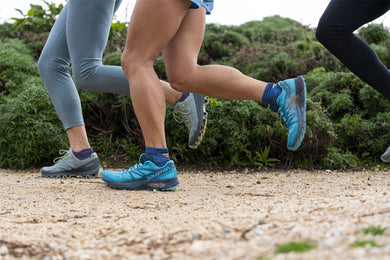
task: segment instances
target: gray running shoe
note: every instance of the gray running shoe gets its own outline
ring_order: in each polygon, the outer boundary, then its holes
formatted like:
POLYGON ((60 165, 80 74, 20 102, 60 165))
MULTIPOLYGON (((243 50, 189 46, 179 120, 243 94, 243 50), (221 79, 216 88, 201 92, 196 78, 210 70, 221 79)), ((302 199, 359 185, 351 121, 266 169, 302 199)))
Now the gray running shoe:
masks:
POLYGON ((67 151, 63 150, 59 153, 64 156, 58 158, 54 161, 55 165, 48 167, 42 167, 41 172, 42 177, 55 178, 62 178, 75 177, 80 176, 84 178, 95 178, 100 177, 102 170, 99 159, 96 153, 92 153, 90 157, 84 160, 80 160, 75 157, 71 149, 67 151))
POLYGON ((202 140, 204 135, 207 124, 207 113, 205 108, 208 103, 209 99, 205 95, 194 93, 190 93, 188 97, 184 101, 175 103, 173 116, 178 122, 182 122, 186 125, 189 130, 189 137, 188 146, 193 149, 196 149, 202 140))
POLYGON ((385 162, 390 162, 390 148, 389 146, 385 153, 381 156, 382 161, 385 162))

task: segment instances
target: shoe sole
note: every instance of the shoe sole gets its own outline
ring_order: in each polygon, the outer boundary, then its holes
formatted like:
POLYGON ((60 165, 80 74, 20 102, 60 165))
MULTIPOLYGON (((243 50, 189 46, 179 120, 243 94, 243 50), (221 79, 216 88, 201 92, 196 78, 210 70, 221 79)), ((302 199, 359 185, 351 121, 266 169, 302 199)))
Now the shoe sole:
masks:
POLYGON ((203 114, 202 119, 202 125, 197 138, 194 144, 188 144, 189 148, 193 149, 197 149, 203 139, 204 135, 206 131, 207 125, 207 118, 208 114, 206 111, 206 107, 209 103, 209 99, 208 97, 201 94, 196 94, 195 92, 194 97, 196 103, 203 102, 203 104, 201 107, 201 111, 197 111, 198 114, 202 113, 203 114))
POLYGON ((174 178, 165 180, 158 180, 140 181, 138 185, 137 186, 137 182, 133 182, 131 186, 123 184, 114 183, 102 176, 101 179, 108 185, 113 188, 121 190, 147 190, 151 191, 155 190, 162 191, 170 191, 174 189, 179 186, 178 178, 174 178))
POLYGON ((295 85, 296 95, 297 105, 301 111, 301 113, 303 117, 303 124, 302 129, 299 135, 299 137, 297 141, 293 147, 288 148, 288 149, 293 151, 297 150, 300 146, 304 138, 306 127, 306 85, 303 76, 300 76, 294 79, 295 85))
POLYGON ((383 155, 382 153, 381 160, 384 162, 390 162, 390 151, 388 152, 387 150, 383 155))
POLYGON ((92 179, 93 178, 100 178, 103 171, 103 169, 101 166, 100 168, 89 171, 83 172, 73 172, 53 173, 41 173, 41 176, 45 178, 71 178, 75 177, 88 178, 92 179))

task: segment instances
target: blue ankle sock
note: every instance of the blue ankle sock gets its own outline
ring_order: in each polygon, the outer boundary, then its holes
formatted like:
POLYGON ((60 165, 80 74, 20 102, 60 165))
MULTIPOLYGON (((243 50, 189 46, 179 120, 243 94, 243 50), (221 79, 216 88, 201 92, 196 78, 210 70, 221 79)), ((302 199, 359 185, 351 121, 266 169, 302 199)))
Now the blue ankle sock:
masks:
POLYGON ((181 98, 175 102, 175 106, 176 104, 176 103, 184 101, 189 95, 189 93, 185 92, 183 92, 181 98))
POLYGON ((263 94, 262 103, 271 105, 270 106, 270 108, 273 112, 277 112, 278 110, 278 106, 276 102, 276 101, 282 90, 280 86, 276 84, 272 83, 268 83, 265 90, 263 94))
POLYGON ((89 158, 93 152, 93 149, 91 148, 86 148, 88 149, 84 149, 79 152, 76 152, 72 150, 72 151, 74 155, 77 159, 82 160, 89 158))
POLYGON ((170 159, 169 158, 169 153, 168 148, 156 148, 146 147, 146 153, 152 157, 152 161, 156 166, 161 167, 165 165, 170 159))

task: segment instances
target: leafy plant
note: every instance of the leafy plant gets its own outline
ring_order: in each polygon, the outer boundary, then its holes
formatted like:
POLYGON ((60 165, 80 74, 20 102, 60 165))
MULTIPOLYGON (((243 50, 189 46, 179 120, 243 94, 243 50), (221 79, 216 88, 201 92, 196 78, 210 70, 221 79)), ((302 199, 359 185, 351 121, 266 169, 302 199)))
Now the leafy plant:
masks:
POLYGON ((17 30, 22 31, 28 31, 37 33, 44 31, 50 31, 55 22, 57 17, 60 13, 63 8, 62 4, 57 5, 54 3, 50 3, 44 0, 43 1, 45 5, 45 8, 39 5, 30 4, 30 11, 29 9, 25 15, 20 9, 16 9, 24 18, 11 18, 15 21, 13 25, 17 30))
POLYGON ((383 228, 379 226, 370 226, 362 230, 362 233, 365 234, 371 234, 375 236, 378 235, 383 235, 387 228, 383 228))
MULTIPOLYGON (((210 98, 208 109, 208 126, 204 139, 196 151, 187 148, 188 128, 174 120, 172 107, 168 106, 165 121, 167 143, 172 158, 181 163, 226 167, 243 166, 264 169, 268 167, 336 168, 346 169, 362 166, 377 165, 380 156, 387 147, 390 136, 390 102, 354 75, 321 45, 314 37, 314 29, 304 26, 293 20, 274 15, 260 21, 253 21, 237 26, 207 24, 202 48, 198 60, 199 64, 220 64, 233 66, 245 74, 264 81, 273 82, 304 74, 307 87, 307 112, 305 137, 298 151, 292 152, 286 149, 288 131, 280 116, 264 106, 252 101, 235 101, 210 98)), ((47 38, 50 29, 63 6, 46 3, 42 6, 32 5, 30 10, 12 24, 0 24, 0 90, 1 120, 7 115, 13 122, 3 126, 4 140, 19 139, 12 135, 15 124, 19 126, 18 131, 34 129, 39 122, 50 123, 58 137, 64 132, 61 125, 52 108, 36 68, 36 61, 47 38), (40 101, 29 105, 27 110, 15 111, 15 118, 9 112, 17 105, 23 108, 27 104, 18 104, 26 94, 40 101), (46 121, 34 114, 40 102, 47 102, 47 108, 53 115, 46 121), (38 122, 32 122, 20 114, 24 111, 38 122), (43 95, 36 97, 37 91, 43 95), (12 41, 6 38, 19 38, 12 41)), ((88 92, 79 90, 83 112, 90 141, 96 151, 110 164, 121 165, 138 159, 139 154, 144 148, 142 133, 134 113, 130 99, 126 96, 88 92)), ((390 33, 381 25, 361 29, 359 35, 369 42, 387 67, 390 63, 390 33)), ((113 22, 104 57, 104 64, 120 66, 120 60, 127 33, 126 23, 113 22)), ((35 160, 25 161, 21 167, 27 167, 51 161, 52 156, 34 154, 35 160)), ((158 57, 154 67, 160 79, 167 79, 162 57, 158 57)), ((39 138, 49 138, 49 132, 42 135, 35 135, 39 138)), ((9 158, 3 158, 2 165, 9 165, 9 158)), ((59 149, 55 147, 52 151, 56 154, 59 149)), ((52 140, 52 144, 62 142, 52 140)), ((37 144, 41 141, 33 140, 37 144)))
POLYGON ((22 169, 36 165, 40 165, 51 160, 57 155, 58 150, 67 148, 67 144, 65 132, 52 105, 47 92, 38 78, 33 85, 25 86, 25 90, 15 97, 5 97, 3 102, 0 105, 0 152, 0 167, 4 167, 22 169))
POLYGON ((281 244, 277 247, 276 252, 276 253, 280 253, 299 252, 304 252, 309 251, 316 248, 317 246, 318 245, 311 241, 292 241, 281 244))
POLYGON ((0 90, 0 99, 2 95, 16 95, 23 90, 22 84, 32 76, 38 76, 38 72, 36 64, 34 60, 31 56, 31 52, 20 40, 14 39, 8 39, 5 41, 0 43, 0 79, 2 83, 2 86, 0 90))
POLYGON ((280 161, 277 159, 272 158, 268 158, 270 152, 271 146, 269 145, 264 147, 264 149, 260 149, 260 152, 256 151, 255 150, 255 155, 253 156, 251 151, 247 149, 243 149, 243 150, 246 154, 249 160, 250 165, 256 166, 259 169, 265 169, 268 167, 273 167, 277 161, 278 162, 280 161))
POLYGON ((377 24, 371 24, 366 27, 364 27, 360 30, 359 31, 359 36, 360 36, 369 44, 378 44, 387 40, 390 36, 390 32, 385 29, 383 25, 377 24))
POLYGON ((335 147, 329 147, 328 150, 328 155, 324 160, 324 164, 327 168, 334 169, 346 169, 351 167, 353 168, 358 166, 359 159, 349 151, 343 152, 339 149, 335 147))
POLYGON ((122 22, 116 21, 111 23, 109 37, 105 50, 105 54, 107 54, 113 52, 118 52, 122 53, 123 50, 126 43, 127 29, 128 22, 122 22))
POLYGON ((354 242, 351 246, 352 247, 364 247, 368 246, 373 247, 380 247, 380 245, 374 240, 358 240, 354 242))

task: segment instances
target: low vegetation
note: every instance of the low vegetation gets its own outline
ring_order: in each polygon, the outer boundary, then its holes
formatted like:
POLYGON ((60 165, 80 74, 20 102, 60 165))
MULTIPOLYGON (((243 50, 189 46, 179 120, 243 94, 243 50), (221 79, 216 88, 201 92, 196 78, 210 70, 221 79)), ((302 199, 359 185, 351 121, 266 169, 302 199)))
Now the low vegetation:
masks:
MULTIPOLYGON (((305 75, 308 91, 306 136, 299 151, 291 152, 286 149, 287 130, 278 114, 273 113, 267 108, 251 101, 236 101, 212 99, 208 108, 208 127, 204 140, 197 151, 187 148, 187 131, 184 125, 175 122, 172 108, 167 106, 166 129, 167 140, 172 158, 181 164, 227 167, 247 166, 263 169, 274 167, 299 167, 303 169, 325 168, 332 169, 351 169, 357 167, 378 167, 379 157, 389 144, 390 136, 390 103, 372 88, 368 86, 337 61, 314 37, 315 30, 290 19, 274 16, 258 21, 253 21, 237 26, 208 24, 199 58, 199 64, 224 64, 233 66, 246 74, 261 80, 274 82, 299 75, 305 75)), ((50 164, 59 149, 67 149, 68 145, 64 131, 38 73, 36 64, 50 29, 63 6, 46 3, 46 6, 32 5, 30 11, 12 24, 6 23, 0 25, 0 148, 0 167, 19 169, 50 164)), ((87 92, 79 90, 88 134, 94 149, 108 165, 119 166, 134 162, 144 148, 142 135, 129 98, 124 96, 87 92)), ((381 25, 371 24, 357 33, 372 46, 386 66, 390 67, 390 32, 381 25)), ((113 22, 103 61, 107 65, 119 65, 127 29, 125 23, 113 22)), ((165 67, 160 56, 155 65, 155 69, 161 79, 166 79, 165 67)))

